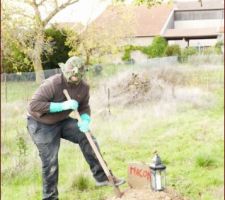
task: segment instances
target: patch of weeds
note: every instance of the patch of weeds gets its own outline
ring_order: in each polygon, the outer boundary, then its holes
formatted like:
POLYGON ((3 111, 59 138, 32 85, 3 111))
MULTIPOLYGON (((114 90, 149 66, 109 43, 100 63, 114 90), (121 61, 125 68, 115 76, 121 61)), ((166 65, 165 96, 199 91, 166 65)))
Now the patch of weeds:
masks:
POLYGON ((71 189, 72 188, 80 190, 78 191, 83 191, 88 189, 90 186, 90 182, 88 178, 81 174, 79 175, 78 175, 72 183, 71 189))
POLYGON ((16 143, 19 150, 19 154, 20 156, 23 155, 25 156, 27 152, 27 148, 28 150, 27 145, 24 138, 20 136, 17 138, 17 143, 16 143))
POLYGON ((208 153, 200 153, 196 156, 195 161, 196 166, 207 168, 208 167, 216 166, 216 161, 213 157, 213 156, 208 153))

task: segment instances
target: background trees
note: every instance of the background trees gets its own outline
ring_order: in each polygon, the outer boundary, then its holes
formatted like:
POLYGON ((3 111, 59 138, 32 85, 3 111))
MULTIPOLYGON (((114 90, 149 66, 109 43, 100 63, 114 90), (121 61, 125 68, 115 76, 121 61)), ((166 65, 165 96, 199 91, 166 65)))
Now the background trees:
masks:
POLYGON ((112 9, 116 9, 117 15, 112 17, 110 14, 106 17, 102 21, 97 19, 94 23, 88 24, 79 35, 73 29, 68 32, 67 46, 68 44, 72 49, 70 54, 74 55, 80 55, 84 57, 86 61, 86 64, 90 64, 92 61, 97 59, 99 61, 103 55, 108 55, 113 54, 119 51, 120 47, 123 46, 124 40, 130 39, 133 32, 134 31, 133 26, 134 21, 133 20, 133 16, 127 11, 125 7, 121 6, 117 6, 112 9))
MULTIPOLYGON (((49 45, 48 38, 45 37, 44 31, 51 19, 60 11, 68 6, 78 2, 78 0, 66 0, 62 1, 58 0, 9 0, 3 1, 2 6, 3 19, 2 20, 2 31, 3 40, 2 44, 3 48, 3 56, 11 59, 16 62, 15 56, 13 56, 14 52, 11 50, 18 49, 25 58, 24 58, 27 62, 31 62, 33 66, 36 73, 36 81, 39 82, 44 78, 42 60, 42 55, 46 52, 48 52, 52 50, 49 45), (45 16, 43 15, 42 10, 45 9, 45 16)), ((15 65, 15 67, 19 65, 15 65)))

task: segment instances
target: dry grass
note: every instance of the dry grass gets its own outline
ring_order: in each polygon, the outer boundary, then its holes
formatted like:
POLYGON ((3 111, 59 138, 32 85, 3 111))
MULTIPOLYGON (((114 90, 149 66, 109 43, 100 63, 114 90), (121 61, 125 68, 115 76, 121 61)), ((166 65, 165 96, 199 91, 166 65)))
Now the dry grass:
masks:
MULTIPOLYGON (((195 86, 197 81, 200 82, 202 77, 196 77, 196 69, 193 71, 186 67, 176 66, 177 67, 167 66, 167 67, 135 69, 136 70, 128 70, 118 75, 106 80, 102 81, 99 88, 93 92, 91 100, 91 106, 92 106, 94 115, 102 114, 104 117, 109 112, 111 107, 117 106, 126 107, 137 105, 141 105, 144 103, 151 103, 153 106, 153 111, 156 116, 165 116, 165 114, 176 111, 181 104, 188 104, 197 108, 204 108, 212 106, 214 104, 213 97, 208 88, 203 88, 195 86)), ((204 71, 209 69, 214 70, 209 66, 197 70, 199 75, 199 70, 204 71)), ((217 70, 216 66, 214 69, 217 70)))

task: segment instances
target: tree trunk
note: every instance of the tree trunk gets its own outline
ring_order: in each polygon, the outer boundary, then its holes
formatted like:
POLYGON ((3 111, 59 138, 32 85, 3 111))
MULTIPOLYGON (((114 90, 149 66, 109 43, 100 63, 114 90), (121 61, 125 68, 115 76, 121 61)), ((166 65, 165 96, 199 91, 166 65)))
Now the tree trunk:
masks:
POLYGON ((89 63, 90 61, 90 55, 88 51, 86 51, 86 65, 87 65, 91 64, 89 63))
POLYGON ((36 76, 36 83, 40 84, 44 79, 45 77, 44 78, 44 73, 42 63, 41 57, 42 53, 42 51, 44 43, 44 39, 43 32, 41 31, 39 31, 37 36, 36 38, 32 60, 33 63, 36 76))

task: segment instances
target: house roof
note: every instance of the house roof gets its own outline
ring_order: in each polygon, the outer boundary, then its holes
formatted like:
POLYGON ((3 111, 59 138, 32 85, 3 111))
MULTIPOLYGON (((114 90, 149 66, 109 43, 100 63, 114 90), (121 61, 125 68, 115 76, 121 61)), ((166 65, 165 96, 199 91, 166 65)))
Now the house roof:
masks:
POLYGON ((114 6, 109 6, 93 23, 101 26, 101 24, 108 23, 111 19, 117 20, 118 17, 119 19, 120 12, 118 12, 118 10, 129 13, 133 17, 133 21, 132 25, 134 28, 135 33, 134 36, 136 37, 153 36, 160 35, 160 31, 161 31, 169 16, 173 9, 172 6, 166 5, 168 4, 164 4, 162 5, 156 6, 151 8, 147 8, 146 6, 114 6))
POLYGON ((149 9, 143 6, 135 8, 134 10, 136 14, 137 24, 136 31, 136 36, 153 36, 160 35, 160 33, 169 16, 173 9, 173 8, 167 5, 163 5, 159 6, 153 7, 149 9))
POLYGON ((84 29, 85 28, 83 24, 81 23, 67 22, 62 22, 58 23, 53 23, 52 25, 60 29, 65 28, 72 28, 78 32, 79 33, 81 33, 84 29))
POLYGON ((186 1, 182 1, 182 2, 177 0, 175 3, 175 8, 178 10, 203 10, 220 9, 224 9, 224 0, 202 0, 202 7, 201 4, 198 0, 186 1))
POLYGON ((217 30, 214 28, 200 28, 178 29, 167 29, 163 36, 167 38, 195 38, 206 37, 204 38, 211 37, 215 37, 219 35, 219 32, 221 32, 222 27, 218 30, 217 30))

